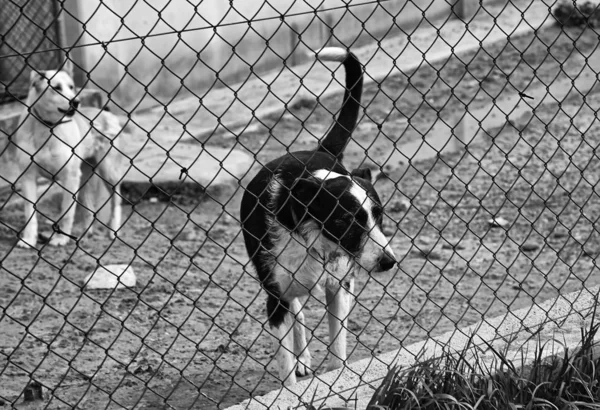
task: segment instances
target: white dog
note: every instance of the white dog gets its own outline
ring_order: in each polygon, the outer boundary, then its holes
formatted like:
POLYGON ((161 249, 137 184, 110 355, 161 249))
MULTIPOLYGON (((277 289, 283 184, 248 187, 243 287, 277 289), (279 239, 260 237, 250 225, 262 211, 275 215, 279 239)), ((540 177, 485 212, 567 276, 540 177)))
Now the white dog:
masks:
POLYGON ((62 198, 58 223, 54 225, 55 231, 50 240, 50 245, 59 246, 67 244, 71 235, 78 195, 81 191, 83 197, 91 197, 84 192, 92 189, 82 178, 82 167, 91 168, 104 182, 111 194, 111 216, 109 224, 110 232, 114 235, 121 225, 121 199, 119 183, 122 176, 121 168, 123 156, 118 149, 120 138, 115 138, 123 131, 117 117, 109 112, 93 108, 79 108, 79 101, 72 78, 66 71, 52 71, 31 72, 28 97, 26 103, 28 108, 21 116, 19 126, 4 155, 10 158, 4 164, 3 174, 17 175, 15 183, 20 186, 25 202, 26 225, 20 234, 19 247, 36 247, 38 238, 38 223, 35 208, 38 199, 37 180, 40 175, 57 182, 67 191, 62 198))

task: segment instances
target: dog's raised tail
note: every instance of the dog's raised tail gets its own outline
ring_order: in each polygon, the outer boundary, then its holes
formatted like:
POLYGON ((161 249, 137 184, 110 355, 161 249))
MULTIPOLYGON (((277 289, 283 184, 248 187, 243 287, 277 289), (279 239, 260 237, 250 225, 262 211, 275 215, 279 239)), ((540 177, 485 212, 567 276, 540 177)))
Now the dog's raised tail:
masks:
POLYGON ((327 135, 320 142, 318 151, 326 152, 341 160, 345 149, 349 141, 358 119, 363 86, 363 69, 361 63, 355 55, 346 49, 335 47, 326 47, 316 52, 315 57, 322 61, 337 61, 343 63, 346 72, 345 87, 346 88, 341 109, 335 123, 327 135))

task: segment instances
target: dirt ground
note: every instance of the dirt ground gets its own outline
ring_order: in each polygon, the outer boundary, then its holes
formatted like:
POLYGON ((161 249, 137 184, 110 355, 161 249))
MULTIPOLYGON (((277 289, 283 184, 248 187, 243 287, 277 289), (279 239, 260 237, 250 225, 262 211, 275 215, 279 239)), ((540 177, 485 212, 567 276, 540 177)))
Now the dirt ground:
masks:
MULTIPOLYGON (((205 197, 169 203, 144 201, 129 207, 129 217, 114 244, 99 234, 79 246, 36 251, 13 249, 14 234, 2 224, 0 287, 0 398, 10 403, 22 400, 23 388, 33 378, 53 393, 48 408, 222 408, 278 387, 270 337, 264 329, 264 297, 248 263, 237 219, 240 190, 225 205, 205 197), (99 264, 130 263, 139 277, 136 289, 112 291, 82 290, 82 278, 99 264)), ((600 249, 596 223, 600 214, 597 187, 600 168, 596 152, 600 138, 597 111, 600 93, 538 108, 538 116, 522 134, 509 126, 493 140, 486 139, 463 151, 406 166, 391 165, 392 172, 376 186, 386 205, 385 229, 393 238, 392 245, 401 261, 398 270, 357 280, 358 297, 349 322, 350 361, 369 357, 564 293, 600 283, 596 261, 600 249), (494 215, 508 220, 507 228, 489 228, 488 221, 494 215), (410 209, 404 207, 404 198, 410 199, 410 209)), ((418 139, 439 119, 452 118, 462 111, 460 99, 474 109, 487 106, 505 86, 523 91, 530 83, 549 84, 563 71, 575 74, 585 62, 577 50, 587 54, 597 46, 598 36, 591 31, 553 29, 448 60, 444 63, 386 79, 379 87, 373 83, 365 89, 365 112, 345 161, 349 169, 360 164, 384 166, 391 149, 418 139)), ((339 105, 339 96, 316 106, 308 101, 297 104, 289 114, 265 119, 263 125, 234 138, 222 134, 211 137, 206 143, 246 149, 265 162, 287 149, 308 149, 325 131, 339 105)), ((318 373, 324 370, 327 330, 322 303, 313 299, 306 308, 307 323, 315 328, 310 346, 318 373)), ((13 207, 1 210, 0 219, 10 227, 22 224, 21 211, 13 207)))

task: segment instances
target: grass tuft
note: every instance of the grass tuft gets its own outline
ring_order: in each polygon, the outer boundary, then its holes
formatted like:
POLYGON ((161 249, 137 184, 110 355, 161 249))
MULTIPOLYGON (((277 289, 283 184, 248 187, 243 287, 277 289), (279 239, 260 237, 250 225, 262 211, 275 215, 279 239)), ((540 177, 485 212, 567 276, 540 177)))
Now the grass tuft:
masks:
POLYGON ((409 368, 392 367, 372 397, 366 410, 442 409, 446 410, 455 409, 487 410, 508 409, 600 409, 600 359, 596 353, 597 345, 594 340, 600 325, 592 323, 590 327, 581 331, 581 346, 571 352, 566 348, 561 356, 551 355, 546 357, 546 345, 538 342, 532 363, 525 365, 525 357, 518 367, 508 357, 508 348, 514 340, 509 342, 505 350, 500 351, 487 344, 494 357, 491 365, 486 365, 481 357, 482 349, 475 345, 472 336, 461 352, 451 352, 446 348, 439 357, 426 360, 417 360, 417 364, 409 368))

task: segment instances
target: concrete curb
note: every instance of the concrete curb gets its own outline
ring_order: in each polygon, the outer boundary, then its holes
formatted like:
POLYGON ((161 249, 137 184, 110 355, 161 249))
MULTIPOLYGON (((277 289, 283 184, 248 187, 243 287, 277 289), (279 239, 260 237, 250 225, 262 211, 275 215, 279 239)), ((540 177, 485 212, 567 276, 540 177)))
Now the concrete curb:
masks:
POLYGON ((315 398, 313 405, 317 407, 324 404, 333 407, 345 406, 352 397, 351 408, 365 409, 374 392, 392 364, 397 364, 405 368, 415 364, 415 357, 425 360, 438 356, 444 348, 459 352, 469 343, 470 336, 474 336, 473 344, 482 348, 485 354, 481 357, 485 365, 492 365, 495 357, 486 346, 487 342, 499 351, 508 349, 507 357, 517 363, 530 363, 535 357, 537 343, 546 344, 546 355, 560 354, 566 347, 570 350, 578 345, 581 341, 580 329, 592 320, 600 287, 595 287, 574 292, 494 318, 483 320, 475 325, 452 331, 431 339, 413 344, 404 348, 350 364, 345 369, 325 373, 259 397, 249 399, 238 405, 230 407, 227 410, 260 410, 274 408, 303 408, 298 406, 315 398), (524 361, 520 362, 522 353, 524 361), (506 340, 512 340, 509 345, 506 340))

